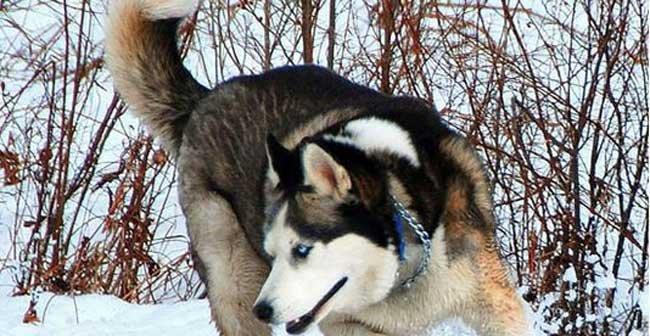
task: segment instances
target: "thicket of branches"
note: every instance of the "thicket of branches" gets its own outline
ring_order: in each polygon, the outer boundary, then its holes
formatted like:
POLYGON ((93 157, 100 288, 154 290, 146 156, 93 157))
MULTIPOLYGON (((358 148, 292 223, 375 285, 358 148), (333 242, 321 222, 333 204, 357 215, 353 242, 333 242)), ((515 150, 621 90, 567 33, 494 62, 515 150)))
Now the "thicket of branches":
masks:
MULTIPOLYGON (((648 219, 648 102, 647 11, 642 0, 494 1, 299 0, 205 1, 196 16, 182 27, 182 47, 191 71, 210 86, 233 75, 257 72, 284 64, 319 63, 353 80, 388 93, 416 95, 436 105, 447 121, 474 142, 493 181, 502 252, 524 297, 536 312, 539 330, 558 335, 623 335, 647 327, 638 304, 647 283, 648 219)), ((115 93, 103 64, 102 41, 103 1, 0 1, 0 176, 6 185, 0 189, 0 235, 9 235, 12 246, 0 259, 0 269, 13 272, 17 294, 41 289, 64 293, 102 292, 115 294, 130 301, 149 302, 171 297, 188 298, 198 291, 185 239, 174 226, 182 224, 175 202, 173 169, 166 156, 134 122, 115 93)))

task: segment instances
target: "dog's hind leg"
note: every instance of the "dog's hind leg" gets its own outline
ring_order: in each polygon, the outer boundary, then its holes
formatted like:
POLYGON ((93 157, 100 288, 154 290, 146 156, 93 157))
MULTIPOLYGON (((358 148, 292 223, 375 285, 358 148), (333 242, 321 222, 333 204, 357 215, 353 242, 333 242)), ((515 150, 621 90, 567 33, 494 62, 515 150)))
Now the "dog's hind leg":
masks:
MULTIPOLYGON (((181 199, 188 222, 188 228, 193 247, 204 268, 203 276, 207 285, 212 317, 223 336, 271 335, 270 329, 255 318, 251 311, 255 299, 268 271, 267 267, 250 245, 229 203, 217 194, 195 189, 191 190, 182 191, 181 199)), ((186 189, 192 183, 185 183, 186 189)))

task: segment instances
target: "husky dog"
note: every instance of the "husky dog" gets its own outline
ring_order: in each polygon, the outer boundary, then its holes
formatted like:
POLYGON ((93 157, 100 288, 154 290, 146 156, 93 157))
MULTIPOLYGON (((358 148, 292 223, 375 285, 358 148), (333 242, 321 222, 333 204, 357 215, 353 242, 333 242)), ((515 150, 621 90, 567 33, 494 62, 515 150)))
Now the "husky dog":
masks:
POLYGON ((282 325, 290 334, 299 334, 318 325, 325 335, 407 335, 419 332, 449 317, 459 316, 483 335, 522 335, 528 332, 521 302, 508 279, 495 244, 495 226, 489 185, 479 159, 465 139, 450 130, 431 107, 419 99, 388 96, 358 85, 316 66, 283 67, 262 74, 233 78, 209 90, 196 81, 183 66, 177 50, 177 30, 182 19, 196 11, 197 0, 117 0, 110 9, 106 40, 107 63, 119 92, 175 158, 179 176, 179 194, 199 272, 207 288, 213 318, 223 335, 270 335, 269 324, 282 325))

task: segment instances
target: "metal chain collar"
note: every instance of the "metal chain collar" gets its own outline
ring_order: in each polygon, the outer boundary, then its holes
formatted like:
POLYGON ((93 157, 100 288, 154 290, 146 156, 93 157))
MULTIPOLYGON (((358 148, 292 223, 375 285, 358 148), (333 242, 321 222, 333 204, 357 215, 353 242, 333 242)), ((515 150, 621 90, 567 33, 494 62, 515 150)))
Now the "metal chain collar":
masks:
POLYGON ((423 226, 417 220, 406 208, 405 206, 392 195, 390 196, 397 215, 402 219, 411 227, 422 244, 423 255, 422 256, 419 264, 414 274, 402 282, 401 287, 410 287, 413 282, 428 269, 431 252, 431 239, 428 233, 423 226))

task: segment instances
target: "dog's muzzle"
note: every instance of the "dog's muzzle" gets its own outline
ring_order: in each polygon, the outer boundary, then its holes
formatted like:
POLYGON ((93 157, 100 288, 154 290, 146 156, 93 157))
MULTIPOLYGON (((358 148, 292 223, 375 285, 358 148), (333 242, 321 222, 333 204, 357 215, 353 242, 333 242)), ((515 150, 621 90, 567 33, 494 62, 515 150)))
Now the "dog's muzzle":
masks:
POLYGON ((348 279, 347 277, 344 277, 336 283, 319 301, 309 312, 305 314, 298 318, 286 323, 286 331, 290 334, 300 334, 304 332, 315 319, 321 308, 344 286, 348 279))

